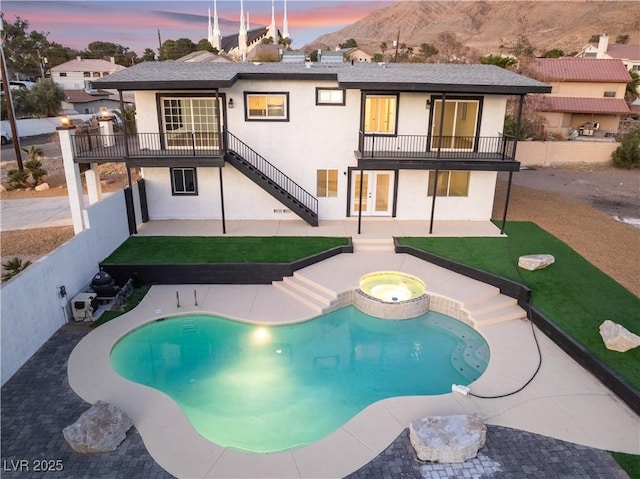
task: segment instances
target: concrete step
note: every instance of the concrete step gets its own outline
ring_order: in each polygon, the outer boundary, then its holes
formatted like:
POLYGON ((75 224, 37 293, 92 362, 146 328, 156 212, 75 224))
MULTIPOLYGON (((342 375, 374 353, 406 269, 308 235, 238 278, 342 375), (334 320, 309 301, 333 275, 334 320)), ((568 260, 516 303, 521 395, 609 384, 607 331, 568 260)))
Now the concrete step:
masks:
POLYGON ((292 288, 289 284, 285 284, 284 281, 275 281, 271 284, 276 288, 294 298, 314 311, 321 314, 328 305, 326 301, 320 300, 306 294, 297 289, 292 288))
POLYGON ((293 290, 298 292, 303 295, 309 296, 320 301, 326 303, 328 307, 332 301, 335 300, 337 296, 335 293, 327 291, 325 288, 318 288, 314 282, 301 280, 299 276, 294 276, 292 277, 287 277, 283 278, 283 283, 293 290))
POLYGON ((500 323, 512 320, 526 318, 526 312, 521 307, 514 305, 497 310, 476 315, 471 318, 475 327, 481 327, 500 323))
POLYGON ((392 238, 376 239, 357 238, 353 238, 352 240, 354 248, 354 252, 367 251, 395 251, 393 240, 392 238))
POLYGON ((313 290, 317 290, 328 297, 335 299, 337 298, 337 292, 311 279, 307 276, 298 271, 296 271, 293 276, 298 282, 303 283, 313 290))
POLYGON ((466 302, 464 307, 473 317, 481 314, 499 310, 517 304, 517 300, 508 296, 502 294, 498 294, 485 299, 484 301, 476 302, 470 306, 466 302))
MULTIPOLYGON (((464 306, 466 309, 470 309, 476 305, 483 303, 501 294, 499 288, 493 287, 486 288, 482 287, 482 292, 471 298, 464 301, 464 306)), ((488 284, 483 286, 489 286, 488 284)))

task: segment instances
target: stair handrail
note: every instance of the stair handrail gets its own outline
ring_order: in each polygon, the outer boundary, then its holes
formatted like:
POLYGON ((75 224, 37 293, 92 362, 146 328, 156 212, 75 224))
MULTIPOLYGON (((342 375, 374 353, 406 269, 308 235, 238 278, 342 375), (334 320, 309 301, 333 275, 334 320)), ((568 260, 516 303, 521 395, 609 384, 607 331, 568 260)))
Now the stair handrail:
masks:
POLYGON ((227 137, 226 148, 240 156, 282 189, 286 191, 299 202, 316 215, 318 211, 318 199, 310 193, 288 176, 245 143, 230 132, 226 131, 227 137))

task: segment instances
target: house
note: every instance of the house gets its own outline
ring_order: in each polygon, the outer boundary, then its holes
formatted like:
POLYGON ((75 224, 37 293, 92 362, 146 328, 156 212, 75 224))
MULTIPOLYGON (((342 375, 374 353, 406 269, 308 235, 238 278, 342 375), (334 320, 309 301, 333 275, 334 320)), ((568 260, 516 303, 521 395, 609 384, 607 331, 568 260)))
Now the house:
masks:
POLYGON ((104 90, 91 90, 91 92, 84 90, 64 90, 65 98, 61 105, 63 110, 75 111, 82 114, 97 114, 104 108, 110 110, 120 108, 120 102, 111 92, 104 90))
POLYGON ((640 44, 610 44, 608 35, 600 35, 598 43, 591 42, 581 49, 575 56, 582 58, 611 59, 618 59, 622 61, 628 71, 631 70, 640 73, 640 44))
POLYGON ((372 62, 372 56, 358 47, 350 48, 344 50, 344 56, 347 61, 362 62, 372 62))
POLYGON ((115 63, 115 59, 112 56, 111 61, 107 61, 99 59, 83 59, 79 56, 75 59, 51 68, 51 78, 65 90, 89 90, 93 81, 118 71, 124 70, 124 67, 115 63))
POLYGON ((566 57, 562 58, 546 58, 534 59, 529 66, 531 76, 552 85, 552 91, 535 107, 546 119, 546 131, 565 138, 575 137, 576 132, 581 139, 605 137, 612 137, 617 133, 621 117, 630 111, 624 99, 626 85, 631 79, 626 67, 620 60, 566 57))
POLYGON ((143 211, 135 213, 144 219, 222 219, 248 219, 303 219, 313 226, 326 219, 381 217, 424 220, 432 229, 434 220, 488 221, 491 217, 498 171, 517 172, 520 165, 515 160, 516 138, 502 134, 508 95, 517 95, 521 101, 529 93, 550 93, 549 85, 491 65, 447 64, 289 64, 145 62, 95 82, 100 87, 135 93, 137 133, 98 137, 88 144, 86 136, 74 138, 73 131, 60 131, 69 184, 75 185, 80 166, 115 161, 125 162, 128 167, 141 167, 144 180, 140 201, 130 201, 130 218, 137 203, 143 211))

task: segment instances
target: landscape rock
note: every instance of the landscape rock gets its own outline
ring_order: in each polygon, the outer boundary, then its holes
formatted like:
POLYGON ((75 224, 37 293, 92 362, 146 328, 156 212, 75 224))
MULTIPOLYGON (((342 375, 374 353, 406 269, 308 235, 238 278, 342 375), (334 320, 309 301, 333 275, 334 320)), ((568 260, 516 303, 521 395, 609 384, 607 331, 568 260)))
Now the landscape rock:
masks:
POLYGON ((50 188, 48 183, 44 182, 36 186, 35 189, 37 191, 44 191, 49 189, 50 188))
POLYGON ((527 270, 532 271, 545 268, 555 262, 554 256, 549 254, 535 254, 529 255, 520 256, 518 263, 518 266, 522 268, 527 270))
POLYGON ((116 407, 103 401, 98 401, 95 405, 83 413, 75 423, 65 428, 63 432, 66 441, 76 452, 85 453, 98 453, 114 451, 125 438, 127 432, 133 424, 132 420, 116 407))
POLYGON ((453 415, 451 416, 433 416, 420 419, 410 424, 410 440, 419 460, 427 461, 459 463, 476 457, 479 449, 484 446, 486 439, 486 426, 478 415, 453 415))
POLYGON ((625 352, 636 347, 640 346, 640 336, 637 335, 631 332, 621 325, 610 320, 606 320, 600 325, 599 330, 605 344, 608 349, 620 352, 625 352))

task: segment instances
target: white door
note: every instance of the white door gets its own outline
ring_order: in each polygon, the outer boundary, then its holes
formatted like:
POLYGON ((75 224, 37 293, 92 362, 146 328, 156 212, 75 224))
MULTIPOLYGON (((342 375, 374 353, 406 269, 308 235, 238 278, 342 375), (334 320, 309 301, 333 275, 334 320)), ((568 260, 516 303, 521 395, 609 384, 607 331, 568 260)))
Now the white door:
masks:
MULTIPOLYGON (((362 181, 362 216, 391 216, 392 212, 394 179, 394 171, 364 171, 362 181)), ((360 191, 360 171, 352 171, 352 182, 351 215, 356 217, 359 213, 360 191)))

